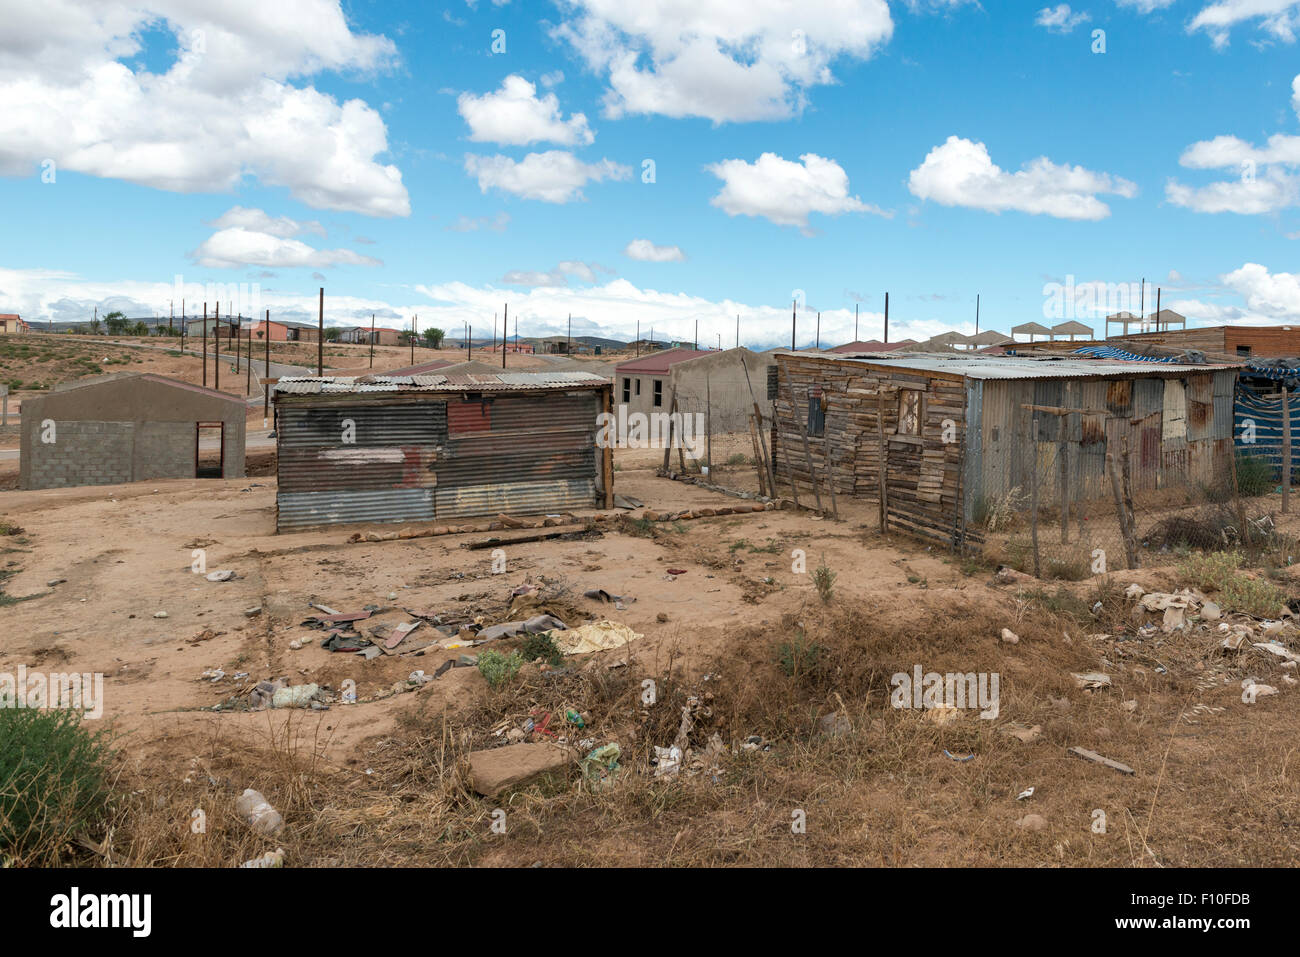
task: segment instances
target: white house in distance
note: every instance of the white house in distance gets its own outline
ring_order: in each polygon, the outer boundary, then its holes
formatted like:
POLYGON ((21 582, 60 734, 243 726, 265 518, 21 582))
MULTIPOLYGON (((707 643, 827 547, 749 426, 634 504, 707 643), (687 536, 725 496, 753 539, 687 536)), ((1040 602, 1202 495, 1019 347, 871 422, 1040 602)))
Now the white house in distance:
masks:
POLYGON ((678 412, 705 414, 713 433, 745 431, 756 401, 765 418, 771 415, 769 371, 776 369, 774 357, 740 347, 721 351, 684 348, 667 349, 621 363, 614 370, 614 402, 627 407, 627 413, 640 412, 646 414, 671 412, 675 398, 678 412))

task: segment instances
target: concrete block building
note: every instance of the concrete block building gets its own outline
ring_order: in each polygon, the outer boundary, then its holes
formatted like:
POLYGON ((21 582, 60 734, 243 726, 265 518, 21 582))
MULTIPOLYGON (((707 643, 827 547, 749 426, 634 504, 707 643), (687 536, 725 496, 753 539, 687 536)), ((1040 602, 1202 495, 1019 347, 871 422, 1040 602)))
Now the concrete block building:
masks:
POLYGON ((155 479, 209 477, 238 478, 245 474, 245 427, 247 407, 243 399, 154 374, 118 373, 65 384, 46 395, 23 401, 20 471, 20 488, 31 489, 116 484, 155 479))

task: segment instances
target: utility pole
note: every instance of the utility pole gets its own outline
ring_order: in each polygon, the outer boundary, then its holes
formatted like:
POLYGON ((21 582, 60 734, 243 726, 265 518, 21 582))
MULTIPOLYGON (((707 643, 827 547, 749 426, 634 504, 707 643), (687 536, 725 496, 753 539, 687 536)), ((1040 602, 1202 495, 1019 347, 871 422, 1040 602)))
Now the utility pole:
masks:
POLYGON ((318 377, 323 377, 323 344, 324 340, 323 325, 323 287, 320 287, 319 292, 318 325, 318 377))
POLYGON ((369 368, 373 369, 374 348, 375 340, 375 316, 372 312, 372 322, 370 334, 369 367, 369 368))
POLYGON ((793 352, 796 348, 797 305, 797 300, 792 300, 792 332, 791 349, 793 352))
POLYGON ((502 349, 502 369, 505 370, 506 366, 506 343, 508 336, 508 303, 504 304, 502 349))
POLYGON ((497 314, 494 313, 493 325, 492 329, 491 350, 490 348, 491 353, 495 354, 496 348, 496 341, 495 337, 496 331, 496 322, 497 314))
POLYGON ((572 354, 571 319, 571 313, 568 314, 568 326, 566 344, 566 355, 571 356, 572 354))
POLYGON ((169 300, 169 336, 174 332, 174 300, 169 300))
POLYGON ((816 327, 815 349, 820 350, 820 311, 817 312, 816 327))
POLYGON ((220 325, 219 302, 215 303, 215 317, 213 334, 214 350, 214 360, 213 364, 214 376, 214 388, 220 390, 220 325))
POLYGON ((635 352, 635 356, 639 357, 640 336, 639 329, 639 318, 636 323, 636 340, 634 344, 635 352))
POLYGON ((206 352, 208 326, 207 315, 207 304, 205 300, 204 307, 204 313, 202 329, 203 335, 202 355, 203 375, 202 383, 205 388, 207 385, 207 350, 206 352))
MULTIPOLYGON (((266 309, 264 333, 265 344, 264 379, 271 379, 270 366, 270 341, 271 335, 269 321, 269 309, 266 309)), ((264 383, 264 429, 267 425, 269 418, 269 398, 271 386, 269 383, 264 383)))
POLYGON ((410 364, 414 366, 414 354, 416 331, 416 317, 413 315, 411 327, 410 344, 410 364))
POLYGON ((472 356, 472 325, 467 325, 467 335, 466 339, 467 351, 467 362, 472 356))
POLYGON ((1155 316, 1156 322, 1156 332, 1161 332, 1161 319, 1160 315, 1161 309, 1161 294, 1162 290, 1158 286, 1157 293, 1157 308, 1155 316))
POLYGON ((855 325, 854 342, 859 341, 859 305, 855 303, 855 325))
POLYGON ((975 324, 975 334, 979 335, 980 308, 980 295, 977 293, 977 306, 975 324))
POLYGON ((885 295, 885 300, 883 342, 888 344, 889 310, 889 294, 887 291, 885 295))
POLYGON ((694 348, 697 352, 699 348, 698 331, 698 318, 695 322, 694 343, 694 348))
POLYGON ((741 315, 737 314, 736 321, 736 347, 739 348, 740 342, 740 316, 741 315))

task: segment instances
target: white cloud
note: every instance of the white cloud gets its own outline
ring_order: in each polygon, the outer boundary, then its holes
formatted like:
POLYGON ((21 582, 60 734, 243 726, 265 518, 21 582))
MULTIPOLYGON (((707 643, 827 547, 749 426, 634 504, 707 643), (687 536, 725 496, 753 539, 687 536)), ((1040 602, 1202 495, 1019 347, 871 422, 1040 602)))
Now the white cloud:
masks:
POLYGON ((1223 282, 1244 300, 1247 308, 1253 313, 1278 321, 1295 321, 1300 314, 1300 275, 1286 272, 1271 273, 1261 264, 1247 263, 1238 269, 1228 273, 1222 277, 1223 282))
POLYGON ((552 33, 570 43, 593 71, 607 76, 609 84, 604 100, 605 115, 658 114, 673 117, 703 117, 716 123, 780 119, 800 112, 808 88, 835 82, 830 66, 839 57, 866 60, 891 37, 893 26, 886 0, 806 0, 798 4, 771 2, 751 4, 739 15, 732 0, 637 0, 559 0, 567 17, 552 33))
POLYGON ((1274 39, 1287 43, 1295 42, 1297 28, 1300 24, 1300 0, 1220 0, 1204 7, 1194 18, 1188 27, 1189 31, 1206 30, 1216 47, 1227 46, 1232 27, 1246 21, 1259 21, 1258 28, 1274 39))
POLYGON ((634 239, 628 243, 623 251, 626 256, 634 260, 650 262, 676 262, 685 261, 686 257, 682 250, 676 245, 659 246, 647 239, 634 239))
POLYGON ((482 230, 487 230, 497 232, 503 232, 507 227, 511 219, 508 213, 501 211, 494 216, 470 217, 463 215, 459 216, 456 222, 446 228, 450 231, 459 232, 470 232, 482 230))
POLYGON ((215 229, 241 228, 285 238, 308 232, 325 237, 326 231, 319 221, 297 221, 285 216, 273 217, 260 209, 235 206, 228 210, 219 217, 205 224, 215 229))
MULTIPOLYGON (((1235 136, 1222 135, 1192 144, 1180 155, 1179 164, 1187 169, 1232 170, 1233 178, 1211 183, 1198 189, 1171 178, 1166 186, 1166 197, 1173 204, 1204 213, 1229 212, 1248 215, 1274 212, 1300 203, 1300 136, 1274 133, 1263 147, 1257 147, 1235 136)), ((1300 113, 1300 75, 1293 82, 1293 104, 1300 113)))
POLYGON ((379 266, 381 262, 348 249, 318 250, 300 241, 240 227, 232 227, 220 230, 205 240, 190 256, 201 266, 213 268, 239 268, 250 266, 270 269, 304 267, 319 269, 340 265, 379 266))
POLYGON ((723 181, 723 188, 710 202, 730 215, 762 216, 780 225, 807 227, 809 214, 816 213, 831 215, 852 212, 869 212, 881 215, 890 215, 850 194, 848 175, 838 163, 811 153, 803 154, 797 164, 772 153, 764 153, 752 164, 740 159, 727 159, 705 168, 723 181))
POLYGON ((625 180, 631 176, 631 168, 606 159, 590 164, 580 161, 570 152, 553 150, 541 153, 528 153, 521 162, 502 155, 491 156, 467 155, 465 159, 466 172, 476 177, 482 193, 494 188, 525 198, 560 204, 583 198, 582 188, 590 181, 625 180))
POLYGON ((1080 24, 1091 20, 1091 16, 1086 11, 1074 12, 1066 2, 1053 7, 1046 7, 1040 10, 1035 20, 1036 25, 1046 28, 1049 32, 1062 33, 1070 33, 1080 24))
POLYGON ((597 282, 597 273, 612 274, 614 271, 597 263, 588 263, 580 261, 562 261, 550 272, 519 270, 509 270, 501 281, 509 285, 536 287, 561 287, 568 286, 572 278, 591 284, 597 282))
POLYGON ((595 140, 583 113, 572 114, 568 120, 563 120, 556 94, 548 93, 539 98, 536 94, 536 86, 521 76, 511 75, 506 77, 498 91, 476 96, 467 92, 458 97, 458 110, 471 129, 471 141, 521 146, 539 142, 553 142, 564 146, 587 145, 595 140))
POLYGON ((1098 198, 1099 193, 1131 198, 1137 194, 1137 185, 1124 179, 1077 166, 1058 165, 1043 157, 1034 160, 1015 173, 1007 172, 993 163, 985 144, 951 135, 944 144, 931 150, 922 164, 909 174, 909 189, 916 196, 948 206, 962 206, 994 212, 1013 210, 1075 220, 1099 220, 1110 216, 1109 206, 1098 198))
POLYGON ((1116 0, 1119 6, 1124 7, 1135 8, 1140 14, 1148 14, 1157 10, 1163 9, 1173 4, 1176 0, 1116 0))
POLYGON ((311 206, 381 216, 408 216, 409 198, 397 168, 375 159, 387 150, 387 131, 378 113, 357 98, 342 103, 312 86, 289 82, 326 71, 368 72, 387 67, 397 58, 389 39, 352 32, 337 0, 233 0, 218 5, 183 0, 150 0, 147 6, 126 0, 51 0, 39 5, 6 4, 0 44, 0 175, 31 175, 43 160, 53 159, 56 168, 179 192, 231 192, 249 174, 268 186, 286 187, 294 197, 311 206), (140 61, 146 29, 170 31, 179 51, 163 72, 151 73, 140 61))

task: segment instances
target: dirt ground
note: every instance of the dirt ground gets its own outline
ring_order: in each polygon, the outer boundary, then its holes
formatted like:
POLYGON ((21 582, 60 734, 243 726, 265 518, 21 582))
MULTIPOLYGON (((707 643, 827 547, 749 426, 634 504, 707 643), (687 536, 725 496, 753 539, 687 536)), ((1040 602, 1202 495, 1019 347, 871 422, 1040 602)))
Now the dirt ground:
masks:
MULTIPOLYGON (((1290 864, 1300 850, 1296 694, 1275 657, 1248 648, 1228 654, 1208 622, 1178 635, 1144 635, 1122 588, 1181 586, 1170 566, 1070 583, 996 582, 992 568, 906 538, 879 535, 873 505, 840 500, 840 522, 789 509, 665 522, 627 520, 575 538, 504 545, 505 572, 493 574, 493 551, 463 548, 485 533, 347 544, 354 527, 275 535, 275 478, 252 473, 248 479, 0 493, 0 586, 0 667, 104 673, 104 724, 118 739, 124 800, 108 854, 140 865, 229 865, 282 845, 291 864, 606 864, 1162 866, 1290 864), (344 612, 375 604, 490 624, 505 619, 514 588, 533 583, 569 626, 607 617, 644 636, 620 649, 567 657, 559 669, 527 663, 511 686, 492 690, 475 667, 457 667, 412 691, 405 678, 491 645, 366 659, 319 648, 321 633, 302 626, 316 602, 344 612), (505 743, 499 732, 572 708, 586 716, 582 730, 555 723, 577 753, 613 740, 622 746, 620 777, 600 787, 577 772, 488 800, 469 787, 468 754, 505 743), (923 671, 1000 674, 999 716, 891 708, 891 675, 923 671), (239 710, 255 682, 280 676, 338 689, 351 678, 360 701, 323 710, 239 710), (686 707, 697 714, 688 740, 697 755, 715 733, 722 749, 715 769, 657 779, 651 749, 671 745, 686 707), (285 814, 287 829, 272 842, 251 833, 232 808, 244 787, 258 788, 285 814), (1280 694, 1243 703, 1240 680, 1250 675, 1279 688, 1280 694), (1079 745, 1133 768, 1130 776, 1066 753, 1079 745), (1097 692, 1078 688, 1072 672, 1106 672, 1114 684, 1097 692), (209 570, 232 569, 233 581, 211 583, 191 569, 199 549, 209 570), (624 597, 624 610, 582 596, 595 587, 624 597), (819 566, 835 574, 828 602, 813 583, 819 566), (195 807, 208 815, 204 834, 190 828, 195 807), (491 826, 499 809, 509 823, 503 835, 491 826)), ((648 467, 662 452, 619 452, 616 490, 660 511, 711 508, 740 500, 656 476, 648 467)), ((753 467, 717 468, 725 484, 754 488, 753 467)), ((715 464, 747 450, 748 436, 714 445, 715 464)))

